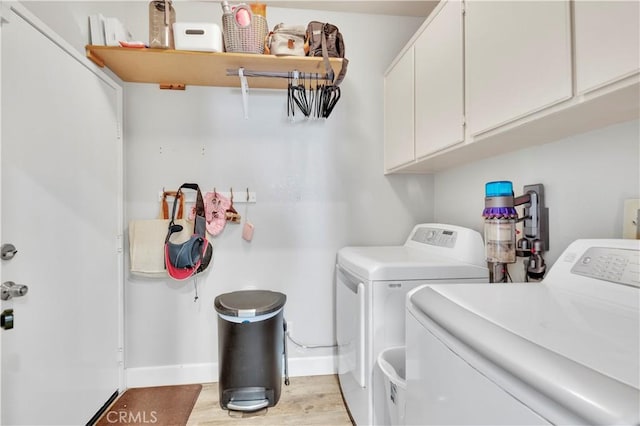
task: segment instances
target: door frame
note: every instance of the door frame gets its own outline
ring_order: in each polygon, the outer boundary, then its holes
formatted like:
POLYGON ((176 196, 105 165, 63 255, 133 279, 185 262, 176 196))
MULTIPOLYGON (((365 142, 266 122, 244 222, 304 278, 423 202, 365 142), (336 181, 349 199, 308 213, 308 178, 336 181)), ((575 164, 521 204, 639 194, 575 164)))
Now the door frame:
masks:
MULTIPOLYGON (((13 12, 32 26, 76 61, 94 74, 106 84, 115 90, 117 103, 117 119, 118 123, 117 138, 118 162, 117 166, 118 182, 117 203, 118 219, 118 234, 115 239, 114 249, 118 254, 118 280, 117 284, 118 294, 118 373, 119 392, 125 390, 124 357, 124 239, 124 160, 123 145, 124 141, 123 130, 123 89, 122 84, 114 79, 78 51, 20 3, 0 0, 0 100, 2 91, 1 71, 2 67, 2 26, 11 24, 11 12, 13 12)), ((0 245, 2 241, 1 216, 2 208, 1 175, 0 172, 0 245)), ((0 131, 0 161, 2 157, 2 136, 0 131)), ((1 127, 2 107, 0 101, 0 129, 1 127)), ((2 271, 2 264, 0 260, 0 278, 2 271)), ((1 355, 1 342, 0 344, 0 357, 1 355)), ((101 407, 96 407, 97 412, 101 407)), ((2 408, 0 405, 0 416, 2 408)))
MULTIPOLYGON (((2 125, 2 101, 1 103, 2 95, 2 28, 5 23, 5 13, 6 15, 5 5, 2 0, 0 0, 0 243, 1 245, 3 240, 1 215, 2 209, 2 175, 1 171, 2 157, 2 131, 1 133, 2 125)), ((2 387, 0 382, 0 420, 2 417, 2 407, 1 403, 2 399, 2 387)), ((2 364, 2 339, 0 336, 0 367, 2 364)), ((2 276, 2 261, 0 261, 0 279, 2 276)), ((1 366, 0 368, 0 377, 1 375, 1 366)), ((4 331, 0 329, 0 333, 4 331)))

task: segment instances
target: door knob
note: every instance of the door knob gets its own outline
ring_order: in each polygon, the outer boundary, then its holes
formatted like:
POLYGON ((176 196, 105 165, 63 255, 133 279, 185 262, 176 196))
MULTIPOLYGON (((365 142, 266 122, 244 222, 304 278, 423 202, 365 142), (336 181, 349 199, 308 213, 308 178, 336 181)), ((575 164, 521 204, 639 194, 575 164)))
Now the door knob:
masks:
POLYGON ((2 244, 2 246, 0 246, 0 258, 3 260, 9 260, 13 258, 17 252, 17 251, 16 247, 12 244, 8 243, 6 244, 2 244))
POLYGON ((7 281, 2 284, 0 290, 0 299, 4 300, 8 300, 14 297, 20 297, 26 295, 28 291, 28 287, 26 285, 16 284, 11 281, 7 281))

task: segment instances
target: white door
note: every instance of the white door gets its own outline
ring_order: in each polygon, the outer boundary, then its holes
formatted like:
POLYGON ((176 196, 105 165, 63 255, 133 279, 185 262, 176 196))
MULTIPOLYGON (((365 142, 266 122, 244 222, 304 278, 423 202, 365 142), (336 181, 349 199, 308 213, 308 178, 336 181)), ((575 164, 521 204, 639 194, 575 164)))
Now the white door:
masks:
POLYGON ((2 11, 7 22, 2 23, 1 123, 1 242, 14 244, 18 252, 12 260, 2 260, 1 281, 27 285, 30 291, 24 296, 2 301, 2 310, 14 309, 14 328, 0 330, 2 355, 2 424, 54 425, 85 424, 122 385, 121 367, 122 251, 120 245, 122 230, 122 151, 118 128, 122 91, 116 84, 93 71, 93 67, 54 35, 34 27, 42 25, 21 6, 2 11))
POLYGON ((466 117, 469 133, 474 136, 568 99, 572 97, 572 68, 570 3, 566 1, 467 1, 466 5, 465 22, 465 39, 466 117))
POLYGON ((576 1, 574 5, 575 61, 577 94, 580 95, 625 77, 638 73, 640 66, 640 2, 636 1, 619 2, 615 1, 576 1))
POLYGON ((415 160, 414 139, 414 50, 412 46, 402 56, 385 77, 384 84, 384 158, 385 172, 415 160))
POLYGON ((368 293, 366 284, 358 277, 338 265, 336 271, 336 316, 337 328, 336 337, 338 346, 337 350, 338 362, 338 374, 341 390, 351 416, 358 425, 372 424, 371 390, 370 373, 366 369, 371 367, 367 362, 370 350, 366 349, 370 346, 370 340, 367 333, 367 325, 370 324, 369 311, 367 304, 368 293))
POLYGON ((436 14, 415 43, 415 157, 420 158, 464 141, 464 132, 463 51, 463 14, 461 1, 452 0, 442 3, 436 14))

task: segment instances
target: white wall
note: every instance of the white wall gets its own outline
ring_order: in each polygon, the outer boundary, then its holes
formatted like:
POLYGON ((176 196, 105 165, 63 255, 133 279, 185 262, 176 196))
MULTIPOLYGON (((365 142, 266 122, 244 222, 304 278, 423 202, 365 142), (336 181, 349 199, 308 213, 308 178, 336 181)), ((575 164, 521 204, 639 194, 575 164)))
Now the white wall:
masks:
MULTIPOLYGON (((217 319, 212 303, 216 295, 249 287, 273 289, 287 294, 286 317, 293 325, 295 338, 306 343, 331 343, 335 340, 333 275, 336 250, 345 245, 366 244, 400 244, 415 223, 432 220, 432 178, 428 176, 383 176, 382 141, 382 76, 390 61, 421 23, 421 19, 268 9, 269 24, 326 20, 338 25, 344 34, 350 66, 342 97, 331 118, 325 122, 287 122, 285 91, 250 91, 250 120, 242 119, 241 98, 237 89, 188 87, 185 92, 160 91, 156 85, 125 84, 125 119, 127 219, 155 217, 158 210, 157 192, 162 188, 175 188, 185 181, 198 182, 204 190, 234 188, 240 197, 247 186, 257 193, 258 203, 249 207, 248 213, 257 229, 251 244, 240 239, 240 226, 229 224, 223 234, 214 240, 214 260, 209 273, 198 280, 200 300, 194 304, 193 282, 126 280, 126 364, 134 385, 164 380, 155 366, 175 366, 206 375, 217 358, 217 319), (389 31, 375 32, 370 29, 388 27, 389 31)), ((110 16, 124 17, 135 38, 146 40, 146 3, 96 5, 92 3, 51 5, 47 2, 29 5, 81 50, 86 42, 83 30, 86 14, 98 11, 110 16), (126 6, 128 15, 117 8, 126 6)), ((176 3, 178 20, 221 20, 218 3, 176 3)), ((294 350, 291 357, 324 356, 333 352, 325 350, 294 350)), ((174 373, 181 368, 173 369, 168 380, 185 380, 192 373, 174 373)), ((303 363, 296 374, 314 373, 313 364, 303 363)), ((236 205, 240 213, 245 215, 244 205, 236 205)), ((296 375, 295 361, 291 372, 296 375)))
MULTIPOLYGON (((284 314, 292 324, 295 339, 312 344, 332 344, 335 340, 334 309, 334 269, 336 250, 348 244, 400 244, 414 224, 432 219, 432 178, 427 176, 383 177, 382 75, 391 59, 419 23, 412 19, 299 11, 268 11, 271 22, 307 22, 314 19, 328 20, 342 28, 350 64, 341 99, 328 121, 290 123, 286 116, 286 91, 250 91, 250 120, 243 119, 239 89, 188 87, 185 92, 160 91, 156 85, 127 84, 125 107, 127 210, 129 219, 153 217, 158 210, 157 193, 162 187, 175 188, 183 182, 195 181, 205 190, 233 188, 239 198, 247 187, 256 192, 258 202, 247 209, 255 228, 254 240, 248 243, 241 239, 241 226, 230 224, 214 242, 214 261, 207 276, 198 280, 200 301, 193 303, 193 284, 128 280, 126 290, 126 361, 127 368, 205 363, 217 361, 217 317, 212 305, 216 295, 250 287, 278 290, 288 295, 284 314), (395 29, 379 35, 369 29, 390 25, 395 29)), ((332 351, 296 349, 291 345, 291 357, 331 355, 332 351)), ((292 374, 309 374, 318 371, 309 363, 298 369, 292 361, 292 374)), ((236 209, 244 215, 246 206, 239 204, 236 209)))
MULTIPOLYGON (((555 142, 480 161, 436 174, 434 184, 435 195, 434 199, 435 217, 437 221, 451 222, 483 232, 484 184, 496 180, 509 180, 513 181, 515 194, 520 196, 524 185, 540 183, 544 185, 547 205, 549 210, 550 250, 545 257, 549 266, 554 262, 571 241, 581 238, 622 238, 622 225, 623 203, 626 198, 640 198, 640 137, 639 122, 635 120, 574 136, 555 142)), ((514 280, 522 277, 522 259, 510 269, 514 280)))

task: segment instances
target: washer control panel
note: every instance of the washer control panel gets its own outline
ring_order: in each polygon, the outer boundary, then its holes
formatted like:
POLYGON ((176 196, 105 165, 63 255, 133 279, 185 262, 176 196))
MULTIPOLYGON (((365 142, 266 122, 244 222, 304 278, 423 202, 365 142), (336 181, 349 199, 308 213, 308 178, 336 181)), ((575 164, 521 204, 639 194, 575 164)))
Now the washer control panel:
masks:
POLYGON ((457 231, 439 228, 425 227, 418 227, 412 237, 411 240, 419 243, 451 248, 455 246, 457 235, 457 231))
POLYGON ((616 248, 598 247, 591 247, 577 260, 571 270, 572 273, 589 277, 640 288, 640 251, 634 250, 616 248))

